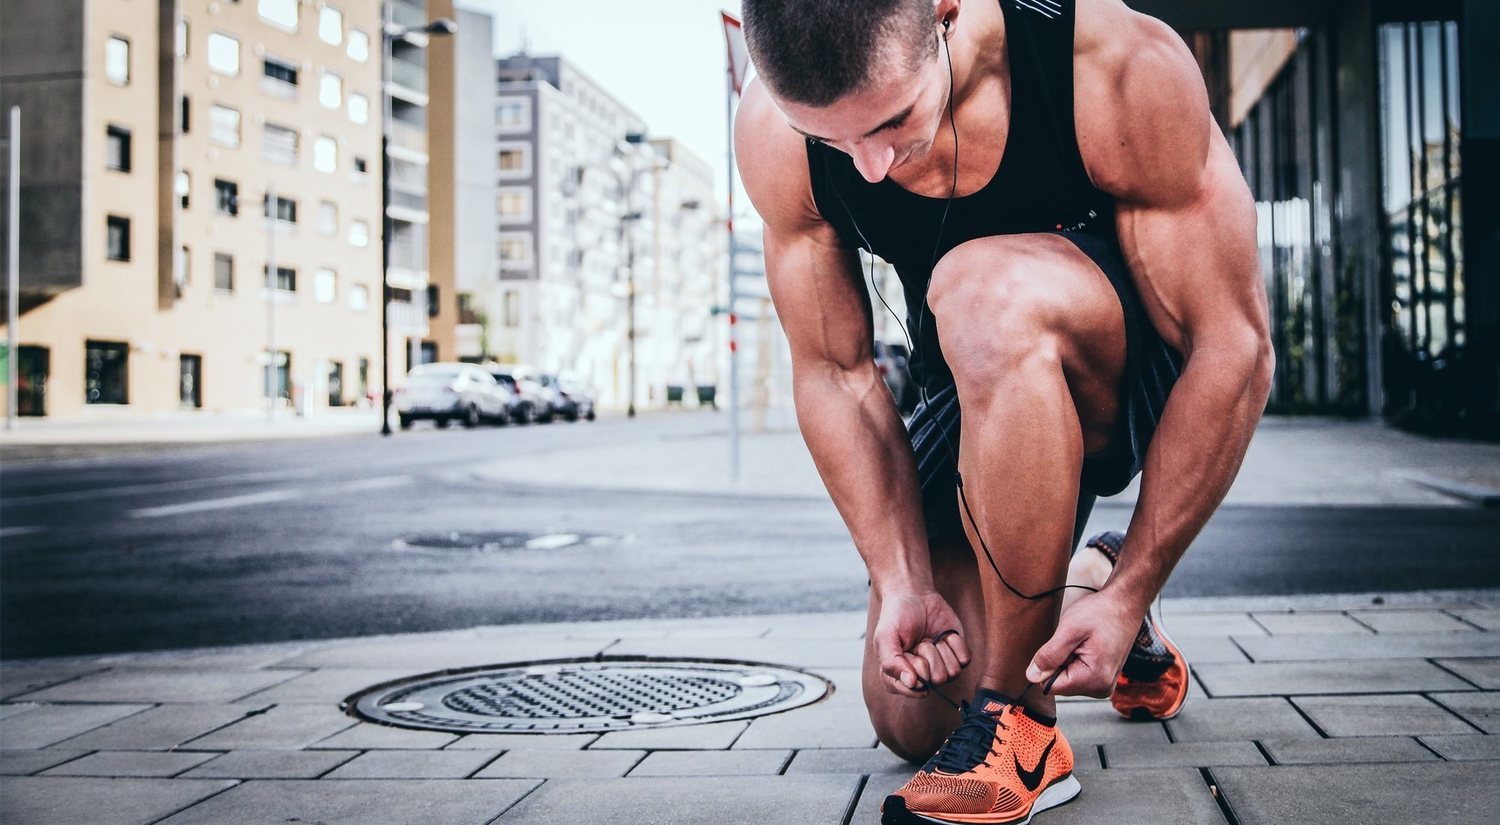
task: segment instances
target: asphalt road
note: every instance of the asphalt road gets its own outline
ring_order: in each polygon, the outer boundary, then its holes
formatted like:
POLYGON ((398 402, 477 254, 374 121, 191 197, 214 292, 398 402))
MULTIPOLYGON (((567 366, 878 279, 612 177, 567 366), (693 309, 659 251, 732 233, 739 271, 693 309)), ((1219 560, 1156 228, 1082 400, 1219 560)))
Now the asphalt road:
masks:
MULTIPOLYGON (((384 440, 375 435, 206 447, 177 447, 50 461, 9 461, 0 472, 0 656, 7 659, 389 633, 536 621, 857 609, 866 603, 866 575, 832 505, 818 498, 591 491, 490 482, 474 474, 487 461, 524 455, 546 463, 563 446, 627 443, 681 424, 682 417, 646 416, 639 419, 467 431, 419 429, 384 440), (445 547, 478 537, 480 546, 445 547)), ((1168 584, 1168 596, 1386 591, 1500 586, 1494 551, 1500 512, 1457 508, 1226 507, 1216 515, 1168 584)), ((1101 503, 1094 524, 1124 527, 1130 512, 1101 503)))

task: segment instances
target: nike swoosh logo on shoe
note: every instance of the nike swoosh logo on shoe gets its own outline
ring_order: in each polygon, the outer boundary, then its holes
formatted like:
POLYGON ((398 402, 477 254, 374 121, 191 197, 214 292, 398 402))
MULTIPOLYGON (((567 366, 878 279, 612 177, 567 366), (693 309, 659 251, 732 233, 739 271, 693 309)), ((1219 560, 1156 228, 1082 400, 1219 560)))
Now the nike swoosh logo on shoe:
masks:
POLYGON ((1057 740, 1055 735, 1043 752, 1036 766, 1031 770, 1024 769, 1018 759, 1013 755, 1017 774, 1021 781, 1028 791, 1035 791, 1041 783, 1045 773, 1045 767, 1051 751, 1057 740))

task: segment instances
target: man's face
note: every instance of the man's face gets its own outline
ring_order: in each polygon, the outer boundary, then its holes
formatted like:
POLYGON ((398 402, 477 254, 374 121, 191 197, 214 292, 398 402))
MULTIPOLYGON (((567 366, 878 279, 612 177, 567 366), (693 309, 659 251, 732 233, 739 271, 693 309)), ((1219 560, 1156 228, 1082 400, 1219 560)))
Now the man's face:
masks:
MULTIPOLYGON (((806 136, 827 144, 851 156, 862 176, 871 183, 885 179, 891 170, 923 157, 931 148, 947 104, 950 83, 946 61, 939 55, 927 55, 914 70, 904 54, 878 62, 864 88, 822 108, 784 101, 772 95, 791 127, 806 136)), ((894 48, 882 51, 899 55, 903 50, 894 48)))

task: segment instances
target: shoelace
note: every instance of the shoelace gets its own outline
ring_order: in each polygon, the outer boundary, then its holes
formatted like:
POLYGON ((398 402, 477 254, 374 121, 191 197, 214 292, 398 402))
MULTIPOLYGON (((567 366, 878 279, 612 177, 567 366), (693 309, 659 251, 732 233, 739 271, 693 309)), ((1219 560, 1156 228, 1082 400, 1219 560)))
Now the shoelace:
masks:
POLYGON ((948 738, 923 770, 939 769, 949 773, 962 773, 980 765, 989 766, 988 757, 1001 755, 993 745, 1003 743, 1005 739, 996 735, 996 729, 1010 730, 1003 717, 1005 713, 1015 706, 1014 702, 994 714, 973 708, 967 701, 961 701, 960 706, 963 718, 960 725, 948 738))

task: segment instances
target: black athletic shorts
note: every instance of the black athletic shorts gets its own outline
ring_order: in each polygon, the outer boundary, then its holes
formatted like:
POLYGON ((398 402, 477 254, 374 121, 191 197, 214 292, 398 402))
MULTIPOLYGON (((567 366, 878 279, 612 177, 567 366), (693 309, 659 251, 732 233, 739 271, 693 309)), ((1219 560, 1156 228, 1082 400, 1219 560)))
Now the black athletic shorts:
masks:
MULTIPOLYGON (((1126 344, 1119 436, 1103 451, 1083 456, 1073 546, 1075 550, 1096 498, 1118 494, 1141 471, 1146 452, 1181 368, 1182 357, 1161 339, 1145 312, 1118 243, 1112 236, 1060 232, 1097 264, 1114 287, 1123 309, 1126 344)), ((957 500, 955 457, 958 452, 961 414, 956 389, 949 379, 927 390, 925 399, 918 404, 907 426, 915 455, 929 542, 963 534, 963 516, 957 500)), ((951 374, 946 368, 936 371, 945 376, 951 374)), ((973 486, 965 487, 972 499, 973 486)))

